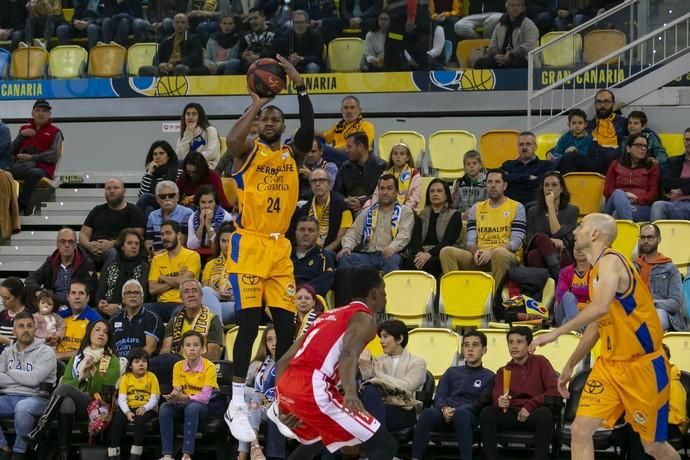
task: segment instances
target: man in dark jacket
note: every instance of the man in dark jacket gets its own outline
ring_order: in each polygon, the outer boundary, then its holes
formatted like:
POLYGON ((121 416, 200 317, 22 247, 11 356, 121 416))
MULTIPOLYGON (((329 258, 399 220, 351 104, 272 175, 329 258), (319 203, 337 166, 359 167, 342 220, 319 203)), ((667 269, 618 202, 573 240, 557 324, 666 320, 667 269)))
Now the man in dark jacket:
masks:
POLYGON ((29 274, 25 282, 27 290, 34 294, 42 289, 50 289, 55 293, 60 305, 66 305, 70 284, 72 279, 84 281, 90 293, 95 293, 97 288, 97 281, 96 272, 93 261, 82 248, 77 246, 77 237, 75 231, 70 228, 62 228, 57 235, 57 248, 36 271, 29 274))
POLYGON ((306 11, 300 10, 295 10, 292 15, 292 30, 288 30, 279 37, 277 45, 278 54, 287 58, 297 69, 301 73, 316 73, 320 72, 322 66, 323 40, 320 33, 316 30, 310 27, 310 21, 309 16, 306 11))
POLYGON ((368 136, 363 131, 347 135, 346 142, 346 148, 349 159, 343 164, 338 172, 333 190, 344 196, 347 207, 354 213, 358 212, 371 197, 378 183, 378 179, 388 166, 387 162, 370 153, 368 136))
POLYGON ((18 0, 0 0, 0 40, 11 40, 11 50, 15 49, 23 38, 26 18, 27 14, 25 2, 18 0))
POLYGON ((536 155, 536 137, 533 133, 525 131, 521 133, 518 139, 518 151, 519 157, 515 160, 509 160, 503 163, 502 168, 508 175, 508 188, 506 192, 506 196, 525 205, 526 208, 531 207, 527 205, 536 201, 536 194, 543 175, 547 172, 553 169, 552 163, 546 160, 540 160, 536 155))
POLYGON ((248 20, 251 31, 243 36, 240 42, 240 49, 239 51, 243 64, 241 73, 245 73, 250 65, 260 58, 275 58, 275 33, 269 29, 264 11, 257 6, 249 10, 248 20))
POLYGON ((321 296, 325 297, 333 285, 335 274, 334 270, 335 264, 335 254, 321 248, 317 243, 319 224, 313 216, 302 216, 297 223, 296 230, 296 243, 293 247, 291 257, 294 267, 295 280, 297 284, 309 283, 321 296))
POLYGON ((667 161, 662 169, 662 174, 660 183, 662 187, 664 195, 669 201, 657 201, 652 205, 650 219, 652 222, 662 219, 677 219, 686 220, 690 219, 690 128, 687 128, 684 133, 684 140, 685 152, 683 155, 670 157, 667 161))
POLYGON ((203 65, 203 45, 198 36, 188 32, 189 26, 188 17, 182 13, 175 14, 173 23, 174 33, 163 41, 160 45, 154 62, 157 66, 143 66, 140 70, 140 75, 144 76, 163 75, 206 75, 210 72, 203 65))
POLYGON ((106 17, 105 4, 102 2, 91 2, 87 0, 77 0, 74 4, 74 14, 69 24, 62 24, 58 26, 56 31, 59 45, 69 45, 71 39, 86 37, 89 49, 95 46, 102 37, 102 29, 103 23, 106 17))

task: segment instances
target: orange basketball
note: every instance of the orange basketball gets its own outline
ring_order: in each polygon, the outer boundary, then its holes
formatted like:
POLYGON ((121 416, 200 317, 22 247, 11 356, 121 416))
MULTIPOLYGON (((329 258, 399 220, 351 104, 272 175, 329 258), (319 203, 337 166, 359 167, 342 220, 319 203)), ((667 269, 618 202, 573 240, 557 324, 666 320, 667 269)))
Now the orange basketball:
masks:
POLYGON ((262 97, 271 97, 281 92, 286 87, 286 75, 284 70, 275 59, 269 58, 263 58, 256 61, 249 67, 247 75, 247 85, 250 90, 262 97))

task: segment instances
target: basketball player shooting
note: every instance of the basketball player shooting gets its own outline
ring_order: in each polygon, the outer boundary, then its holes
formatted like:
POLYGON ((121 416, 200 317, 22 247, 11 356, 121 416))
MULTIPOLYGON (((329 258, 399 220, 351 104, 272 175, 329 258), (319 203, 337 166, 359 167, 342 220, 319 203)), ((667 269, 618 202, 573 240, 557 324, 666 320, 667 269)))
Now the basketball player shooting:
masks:
POLYGON ((601 352, 589 376, 580 399, 576 417, 571 427, 572 439, 571 446, 572 458, 577 460, 594 459, 593 435, 600 425, 612 426, 621 415, 641 437, 645 452, 658 460, 675 460, 681 458, 673 447, 666 442, 669 410, 669 366, 662 348, 662 328, 647 286, 629 260, 610 247, 617 235, 616 221, 610 216, 602 214, 588 214, 574 232, 576 249, 582 250, 591 264, 590 303, 574 318, 553 331, 535 338, 529 348, 532 352, 538 347, 554 341, 561 335, 587 327, 578 345, 564 367, 558 379, 559 390, 563 397, 568 397, 567 385, 577 364, 589 353, 597 341, 601 340, 601 352))
POLYGON ((292 262, 290 258, 291 244, 284 234, 287 230, 298 200, 299 181, 297 165, 311 148, 314 135, 314 112, 302 78, 293 65, 281 56, 275 57, 296 89, 299 107, 300 126, 295 135, 292 146, 283 145, 281 140, 285 127, 283 112, 278 107, 268 104, 273 98, 250 93, 253 102, 230 131, 227 138, 228 153, 233 157, 233 177, 237 183, 239 212, 228 250, 226 268, 238 308, 237 321, 239 328, 233 351, 233 389, 232 399, 224 417, 233 435, 239 441, 252 442, 256 436, 249 422, 244 390, 251 353, 265 305, 270 310, 277 338, 276 353, 278 359, 293 343, 295 306, 295 285, 292 262), (258 137, 252 141, 247 140, 253 121, 258 118, 258 137))

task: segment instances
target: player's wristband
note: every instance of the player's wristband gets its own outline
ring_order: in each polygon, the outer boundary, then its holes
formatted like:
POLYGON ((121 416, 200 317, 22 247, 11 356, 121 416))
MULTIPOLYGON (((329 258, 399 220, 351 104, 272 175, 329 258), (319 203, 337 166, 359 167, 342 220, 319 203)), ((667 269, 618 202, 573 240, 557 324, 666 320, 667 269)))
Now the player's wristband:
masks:
POLYGON ((305 85, 304 84, 296 87, 295 88, 297 92, 299 96, 306 96, 307 94, 307 90, 305 85))

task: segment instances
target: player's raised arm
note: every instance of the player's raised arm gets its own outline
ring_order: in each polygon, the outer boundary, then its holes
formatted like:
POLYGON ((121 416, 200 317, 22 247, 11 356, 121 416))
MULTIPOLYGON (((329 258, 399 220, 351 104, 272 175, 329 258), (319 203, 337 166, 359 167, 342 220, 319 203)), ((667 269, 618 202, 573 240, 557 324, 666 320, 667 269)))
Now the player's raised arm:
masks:
POLYGON ((311 150, 315 133, 314 116, 314 110, 310 99, 306 91, 306 87, 301 76, 294 66, 286 59, 277 54, 276 58, 285 71, 287 76, 292 82, 297 92, 300 121, 300 126, 293 139, 293 148, 297 163, 301 164, 307 153, 311 150))
POLYGON ((343 339, 343 347, 339 362, 339 371, 342 385, 344 392, 344 403, 345 407, 354 412, 366 412, 358 396, 358 392, 356 381, 359 357, 368 342, 370 337, 376 333, 376 322, 372 316, 364 313, 356 313, 351 318, 346 332, 343 339))
POLYGON ((250 91, 250 95, 252 99, 252 104, 243 114, 233 126, 230 130, 227 136, 227 151, 232 158, 241 158, 247 155, 251 150, 253 143, 247 139, 250 133, 252 124, 259 114, 263 106, 270 102, 273 98, 261 97, 250 91))

